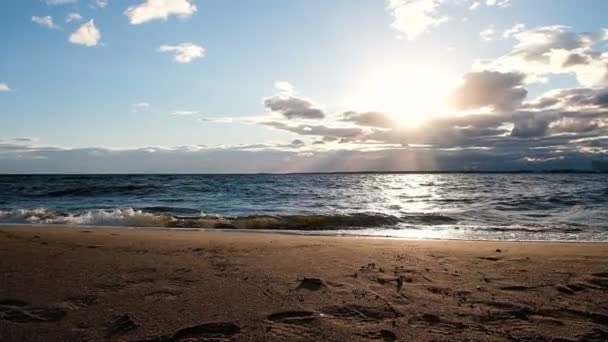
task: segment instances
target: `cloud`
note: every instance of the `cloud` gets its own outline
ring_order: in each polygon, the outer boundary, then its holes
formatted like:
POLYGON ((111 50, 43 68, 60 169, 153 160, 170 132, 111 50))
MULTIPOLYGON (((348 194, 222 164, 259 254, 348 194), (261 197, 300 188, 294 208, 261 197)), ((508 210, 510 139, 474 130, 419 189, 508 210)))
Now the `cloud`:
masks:
POLYGON ((342 121, 351 122, 357 125, 362 126, 392 128, 397 126, 397 123, 393 117, 387 114, 379 112, 368 112, 360 113, 352 111, 347 112, 343 113, 342 121))
POLYGON ((317 136, 328 137, 338 139, 342 138, 351 139, 362 135, 364 131, 360 128, 354 127, 329 127, 322 125, 308 125, 304 124, 292 126, 283 122, 269 121, 267 122, 262 122, 261 124, 277 129, 283 130, 302 135, 309 136, 317 136))
POLYGON ((193 60, 197 58, 203 58, 205 55, 205 50, 203 47, 196 45, 192 43, 182 43, 177 45, 164 45, 160 46, 159 51, 162 52, 175 52, 174 60, 179 63, 189 63, 193 60))
POLYGON ((131 24, 135 25, 144 23, 153 20, 167 20, 170 16, 174 15, 182 18, 189 17, 197 11, 197 7, 186 0, 146 0, 142 3, 135 6, 131 6, 125 11, 125 15, 127 15, 131 24))
POLYGON ((447 21, 447 17, 438 15, 438 8, 441 2, 440 0, 388 0, 388 9, 394 19, 391 26, 396 30, 404 34, 407 39, 412 40, 431 29, 438 26, 447 21))
POLYGON ((276 82, 275 83, 275 88, 281 92, 284 93, 288 94, 292 94, 294 93, 294 89, 293 85, 286 81, 278 81, 276 82))
POLYGON ((79 27, 75 32, 70 35, 69 41, 74 44, 83 45, 89 47, 98 45, 101 35, 99 31, 95 25, 93 19, 92 19, 87 22, 79 27))
POLYGON ((580 88, 571 88, 567 89, 555 89, 548 91, 532 101, 525 103, 524 108, 532 110, 549 110, 574 111, 582 113, 590 111, 596 111, 600 109, 608 109, 608 89, 580 88))
POLYGON ((511 0, 484 0, 486 1, 480 0, 476 0, 472 2, 472 3, 469 7, 470 10, 475 10, 479 8, 482 4, 484 4, 489 7, 491 7, 506 8, 511 6, 511 0))
POLYGON ((75 3, 78 1, 76 0, 44 0, 44 2, 48 5, 62 5, 66 4, 75 3))
POLYGON ((485 3, 486 5, 491 7, 493 6, 502 8, 506 8, 511 6, 511 0, 486 0, 485 3))
POLYGON ((529 81, 543 80, 543 76, 555 74, 566 74, 570 73, 576 75, 579 84, 587 87, 602 86, 608 85, 608 52, 605 47, 601 50, 602 43, 608 41, 608 37, 604 31, 579 33, 571 32, 569 27, 560 25, 546 26, 529 29, 525 29, 523 25, 519 24, 505 32, 502 36, 514 38, 517 42, 511 52, 494 60, 477 61, 477 69, 491 69, 505 72, 510 71, 516 71, 526 73, 529 81))
POLYGON ((484 107, 491 107, 495 110, 506 111, 513 109, 520 105, 527 95, 527 90, 523 88, 525 76, 524 74, 514 72, 504 73, 493 71, 470 72, 464 76, 464 82, 460 87, 456 89, 452 95, 451 101, 454 106, 459 109, 472 109, 484 107))
POLYGON ((172 112, 171 115, 176 116, 186 116, 195 115, 199 113, 198 111, 182 110, 176 110, 172 112))
POLYGON ((235 119, 230 117, 201 117, 203 118, 199 118, 199 122, 206 123, 206 122, 219 123, 231 123, 235 122, 235 119))
POLYGON ((131 105, 133 113, 134 112, 138 112, 145 111, 149 110, 151 106, 150 103, 146 102, 138 102, 131 105))
POLYGON ((480 32, 480 34, 481 38, 485 41, 491 41, 495 39, 495 30, 493 25, 480 32))
POLYGON ((273 112, 279 113, 288 119, 322 119, 325 117, 325 113, 309 100, 304 98, 297 97, 285 94, 279 94, 264 99, 263 102, 265 107, 269 110, 273 112))
POLYGON ((10 88, 6 83, 0 82, 0 92, 8 92, 12 90, 10 88))
POLYGON ((40 16, 32 16, 31 21, 41 26, 51 29, 59 29, 59 27, 53 22, 53 18, 50 16, 38 17, 40 16))
POLYGON ((503 32, 503 38, 510 38, 521 32, 526 28, 525 24, 520 23, 516 23, 516 24, 503 32))
POLYGON ((536 137, 540 137, 544 136, 547 132, 550 124, 549 120, 541 117, 537 115, 529 115, 529 116, 518 119, 514 121, 514 126, 510 134, 511 137, 526 138, 536 137))
MULTIPOLYGON (((301 138, 286 144, 264 144, 225 146, 208 146, 196 145, 165 147, 158 146, 140 147, 125 149, 111 149, 103 147, 75 148, 0 142, 0 160, 11 162, 0 162, 0 173, 184 173, 233 173, 347 171, 375 171, 477 170, 560 169, 574 168, 590 169, 591 161, 597 159, 596 153, 608 150, 608 139, 580 140, 576 146, 563 144, 565 140, 552 140, 553 148, 525 148, 534 144, 533 140, 506 137, 505 143, 497 145, 490 149, 473 148, 469 149, 432 149, 425 147, 389 147, 381 149, 355 150, 346 148, 326 150, 324 145, 307 145, 301 138)), ((347 147, 346 143, 337 146, 347 147)))
POLYGON ((105 8, 108 4, 108 0, 95 0, 95 3, 98 8, 105 8))
POLYGON ((83 18, 79 13, 75 13, 69 13, 66 17, 65 22, 68 23, 73 22, 71 21, 77 22, 82 20, 83 18))
POLYGON ((598 120, 588 120, 584 118, 573 118, 562 118, 558 120, 551 123, 549 128, 552 133, 585 133, 590 132, 601 129, 607 126, 608 121, 598 120))

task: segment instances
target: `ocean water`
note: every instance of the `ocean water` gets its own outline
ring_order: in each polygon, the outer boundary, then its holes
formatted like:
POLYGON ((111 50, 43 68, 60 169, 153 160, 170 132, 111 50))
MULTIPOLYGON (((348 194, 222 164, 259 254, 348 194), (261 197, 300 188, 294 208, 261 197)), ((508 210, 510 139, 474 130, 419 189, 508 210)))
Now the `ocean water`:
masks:
POLYGON ((276 230, 310 234, 384 236, 412 238, 519 240, 554 240, 601 241, 608 240, 608 175, 602 174, 296 174, 288 175, 56 175, 0 176, 0 223, 94 225, 145 227, 276 230))

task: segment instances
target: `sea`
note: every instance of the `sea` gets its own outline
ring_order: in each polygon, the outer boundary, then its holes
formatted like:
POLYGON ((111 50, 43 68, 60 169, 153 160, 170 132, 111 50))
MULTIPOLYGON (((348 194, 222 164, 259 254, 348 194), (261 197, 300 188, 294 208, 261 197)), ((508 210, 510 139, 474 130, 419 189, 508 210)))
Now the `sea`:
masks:
POLYGON ((386 237, 420 239, 506 240, 525 241, 608 241, 608 175, 587 173, 503 173, 479 174, 475 173, 383 174, 365 173, 361 174, 281 174, 227 175, 0 175, 0 224, 10 224, 139 227, 174 229, 269 231, 297 234, 386 237))

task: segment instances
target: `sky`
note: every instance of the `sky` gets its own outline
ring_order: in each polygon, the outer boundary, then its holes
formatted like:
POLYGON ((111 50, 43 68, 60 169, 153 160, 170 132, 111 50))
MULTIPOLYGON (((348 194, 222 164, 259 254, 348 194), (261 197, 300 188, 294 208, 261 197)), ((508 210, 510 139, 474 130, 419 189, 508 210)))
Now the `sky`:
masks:
POLYGON ((241 1, 209 0, 2 0, 0 8, 0 173, 218 173, 367 171, 492 170, 589 169, 593 160, 608 160, 608 2, 604 0, 256 0, 241 1))

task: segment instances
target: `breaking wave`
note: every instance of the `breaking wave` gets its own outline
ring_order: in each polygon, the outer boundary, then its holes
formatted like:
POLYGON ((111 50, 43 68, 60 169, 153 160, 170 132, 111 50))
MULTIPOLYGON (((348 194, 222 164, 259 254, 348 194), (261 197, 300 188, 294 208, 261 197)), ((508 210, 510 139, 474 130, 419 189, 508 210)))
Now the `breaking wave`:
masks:
POLYGON ((132 208, 105 210, 93 210, 76 213, 64 213, 43 208, 10 210, 0 211, 0 223, 51 224, 85 225, 152 227, 191 228, 246 229, 293 230, 324 230, 353 229, 371 227, 395 227, 402 221, 394 216, 378 214, 325 215, 259 215, 232 217, 205 215, 180 217, 166 214, 161 212, 175 211, 174 209, 154 207, 160 212, 149 212, 132 208))

